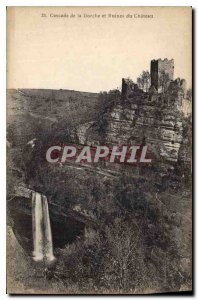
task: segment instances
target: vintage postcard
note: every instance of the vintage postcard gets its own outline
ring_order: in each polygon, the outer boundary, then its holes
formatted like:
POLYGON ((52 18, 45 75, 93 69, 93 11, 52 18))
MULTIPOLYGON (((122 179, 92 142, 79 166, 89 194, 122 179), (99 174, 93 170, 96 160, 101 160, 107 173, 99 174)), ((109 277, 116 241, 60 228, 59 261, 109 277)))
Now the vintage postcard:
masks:
POLYGON ((192 7, 7 7, 7 294, 149 294, 175 292, 192 292, 192 7))

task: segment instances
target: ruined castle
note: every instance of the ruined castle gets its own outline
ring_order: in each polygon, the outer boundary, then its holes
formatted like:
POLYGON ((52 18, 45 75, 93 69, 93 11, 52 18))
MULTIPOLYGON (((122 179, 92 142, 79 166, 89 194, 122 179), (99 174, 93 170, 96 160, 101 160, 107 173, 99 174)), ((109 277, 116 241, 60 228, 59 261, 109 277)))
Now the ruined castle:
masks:
POLYGON ((143 94, 143 90, 135 83, 132 80, 123 78, 122 81, 122 99, 127 99, 134 98, 134 93, 139 94, 139 98, 140 100, 142 95, 143 97, 145 101, 154 102, 158 105, 164 105, 176 107, 182 110, 186 93, 186 80, 178 78, 174 80, 174 59, 168 60, 166 57, 164 60, 160 59, 152 60, 150 66, 150 87, 148 93, 144 93, 144 97, 143 94))
MULTIPOLYGON (((172 168, 178 162, 180 155, 183 136, 183 126, 182 124, 184 116, 183 111, 183 104, 185 100, 186 90, 186 85, 185 80, 179 78, 174 81, 174 60, 163 59, 151 60, 150 86, 146 92, 130 79, 122 78, 122 88, 120 97, 115 97, 113 104, 108 110, 105 115, 105 138, 104 142, 109 145, 137 145, 146 144, 151 151, 153 164, 160 162, 161 168, 164 164, 165 169, 172 168)), ((93 139, 93 127, 91 124, 90 128, 84 128, 84 134, 80 134, 83 138, 82 143, 99 144, 102 142, 93 139)))
POLYGON ((146 92, 130 79, 122 79, 121 101, 116 104, 111 112, 106 130, 108 143, 137 144, 146 143, 150 148, 154 156, 157 161, 163 161, 166 163, 176 163, 178 160, 180 148, 182 141, 182 134, 183 130, 182 125, 183 104, 185 100, 186 90, 186 84, 185 80, 179 78, 174 81, 174 60, 163 59, 152 60, 150 66, 150 86, 146 92))

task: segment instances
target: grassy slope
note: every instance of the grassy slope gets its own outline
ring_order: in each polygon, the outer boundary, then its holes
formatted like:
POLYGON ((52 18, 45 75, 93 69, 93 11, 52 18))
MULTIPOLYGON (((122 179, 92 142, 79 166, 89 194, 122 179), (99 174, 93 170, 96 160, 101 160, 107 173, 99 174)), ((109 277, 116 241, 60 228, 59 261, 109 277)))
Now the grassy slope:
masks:
MULTIPOLYGON (((72 118, 72 120, 79 123, 88 121, 94 118, 94 114, 98 99, 98 94, 94 93, 81 92, 66 90, 30 90, 7 90, 7 112, 8 116, 17 116, 26 113, 32 114, 33 116, 37 115, 38 117, 51 119, 52 121, 57 120, 63 118, 72 118)), ((9 126, 10 117, 8 120, 8 124, 9 126)))

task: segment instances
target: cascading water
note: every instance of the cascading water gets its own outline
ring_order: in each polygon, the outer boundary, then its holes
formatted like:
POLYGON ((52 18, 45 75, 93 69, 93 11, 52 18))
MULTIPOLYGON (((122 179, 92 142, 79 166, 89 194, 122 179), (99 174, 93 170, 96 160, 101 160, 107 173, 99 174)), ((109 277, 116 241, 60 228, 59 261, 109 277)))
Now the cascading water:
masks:
POLYGON ((44 246, 43 241, 44 243, 43 230, 43 217, 42 200, 42 195, 36 192, 32 192, 32 219, 33 237, 33 258, 35 261, 39 261, 43 260, 43 252, 44 246))
POLYGON ((32 192, 32 217, 33 239, 33 257, 34 261, 41 261, 45 260, 46 264, 50 264, 56 260, 53 254, 53 245, 51 228, 50 221, 49 213, 48 204, 46 196, 43 195, 37 192, 32 192))
POLYGON ((46 196, 42 196, 43 198, 43 210, 45 223, 44 226, 45 243, 46 251, 46 255, 47 261, 51 262, 55 260, 55 258, 53 254, 53 245, 52 236, 50 220, 49 213, 47 198, 46 196))

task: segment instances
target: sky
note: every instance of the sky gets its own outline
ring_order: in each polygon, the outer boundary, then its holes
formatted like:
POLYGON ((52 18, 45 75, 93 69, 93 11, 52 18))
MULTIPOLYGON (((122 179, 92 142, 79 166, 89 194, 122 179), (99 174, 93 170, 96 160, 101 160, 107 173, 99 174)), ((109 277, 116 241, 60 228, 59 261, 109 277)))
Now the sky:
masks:
POLYGON ((65 89, 94 92, 105 91, 121 86, 121 79, 128 76, 135 81, 143 70, 150 70, 150 60, 161 58, 175 59, 175 78, 179 77, 187 79, 187 86, 191 87, 192 66, 191 61, 192 56, 191 27, 191 7, 185 7, 76 7, 9 7, 7 11, 7 88, 34 88, 65 89), (133 18, 139 15, 153 15, 153 18, 133 18), (109 17, 109 14, 124 15, 120 18, 109 17), (65 14, 65 17, 53 17, 58 14, 65 14), (94 16, 85 18, 84 14, 94 16), (127 14, 134 17, 128 19, 127 14), (95 13, 101 17, 94 17, 95 13), (71 17, 72 13, 76 17, 71 17))

